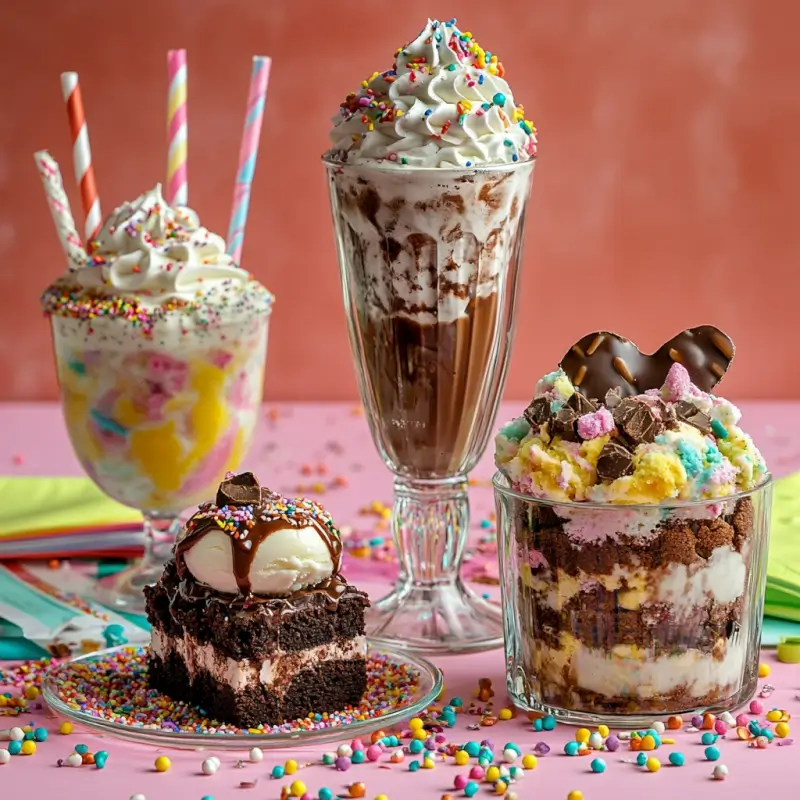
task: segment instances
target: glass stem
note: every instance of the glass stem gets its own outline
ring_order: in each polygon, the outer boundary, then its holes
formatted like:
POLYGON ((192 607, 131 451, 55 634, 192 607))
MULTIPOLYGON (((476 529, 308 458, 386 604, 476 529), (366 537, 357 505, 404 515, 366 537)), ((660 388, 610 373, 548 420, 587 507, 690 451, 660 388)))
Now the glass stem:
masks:
POLYGON ((394 482, 393 533, 400 564, 399 584, 401 590, 433 588, 446 584, 456 584, 459 580, 458 575, 467 540, 469 521, 469 508, 466 476, 438 481, 418 481, 397 477, 394 482))
POLYGON ((148 564, 164 564, 171 556, 173 547, 181 527, 181 520, 176 514, 148 511, 144 511, 143 529, 145 537, 143 563, 148 564))

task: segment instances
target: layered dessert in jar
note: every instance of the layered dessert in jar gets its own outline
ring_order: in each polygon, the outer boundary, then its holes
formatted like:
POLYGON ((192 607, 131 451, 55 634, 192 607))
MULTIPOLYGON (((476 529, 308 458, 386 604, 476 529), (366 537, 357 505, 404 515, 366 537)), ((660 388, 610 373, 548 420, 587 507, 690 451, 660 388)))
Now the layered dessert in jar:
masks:
POLYGON ((173 698, 199 706, 212 718, 244 728, 282 723, 316 713, 334 712, 360 703, 367 684, 364 614, 369 604, 366 595, 347 583, 341 574, 341 538, 328 512, 310 500, 280 496, 263 487, 251 472, 225 477, 214 501, 203 504, 187 523, 157 585, 145 588, 147 616, 153 628, 149 656, 149 685, 173 698))
POLYGON ((471 468, 490 437, 491 415, 505 371, 497 368, 506 345, 526 206, 537 149, 536 130, 506 82, 502 63, 454 23, 429 20, 418 36, 397 51, 391 68, 373 74, 344 99, 330 135, 333 146, 326 155, 335 228, 353 340, 377 438, 395 472, 426 480, 450 476, 471 468))
POLYGON ((755 689, 766 561, 770 484, 764 459, 740 425, 740 412, 731 402, 710 393, 734 357, 732 341, 716 328, 706 326, 681 333, 652 356, 643 356, 631 342, 608 331, 588 335, 572 347, 556 370, 539 380, 534 398, 521 416, 503 427, 496 438, 497 493, 505 571, 504 600, 512 609, 506 630, 510 664, 509 689, 524 704, 589 714, 660 714, 736 705, 755 689))
POLYGON ((71 267, 43 293, 42 306, 52 323, 54 346, 64 414, 73 447, 86 472, 108 494, 124 504, 143 510, 176 513, 205 499, 227 470, 237 468, 251 439, 261 401, 268 325, 273 296, 227 254, 224 239, 202 227, 194 210, 167 205, 159 186, 131 202, 124 203, 109 216, 88 248, 87 262, 71 267))

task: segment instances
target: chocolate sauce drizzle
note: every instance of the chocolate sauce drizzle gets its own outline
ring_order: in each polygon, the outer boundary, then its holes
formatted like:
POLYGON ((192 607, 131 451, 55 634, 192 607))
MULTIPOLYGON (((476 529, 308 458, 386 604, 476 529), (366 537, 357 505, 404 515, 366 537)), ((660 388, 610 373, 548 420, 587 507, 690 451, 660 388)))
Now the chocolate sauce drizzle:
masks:
POLYGON ((348 585, 340 573, 342 549, 340 535, 327 511, 311 500, 286 498, 260 486, 252 472, 228 477, 220 486, 215 503, 204 504, 188 521, 175 546, 175 558, 178 575, 182 582, 182 592, 193 597, 220 593, 195 582, 185 563, 185 555, 199 540, 212 531, 221 531, 227 534, 231 541, 234 575, 238 589, 238 595, 228 595, 231 603, 249 605, 283 600, 288 607, 293 607, 298 600, 311 594, 325 594, 332 602, 338 602, 348 585), (254 595, 251 590, 250 573, 256 552, 261 544, 277 531, 307 527, 316 531, 327 546, 333 566, 332 576, 321 583, 279 598, 254 595))

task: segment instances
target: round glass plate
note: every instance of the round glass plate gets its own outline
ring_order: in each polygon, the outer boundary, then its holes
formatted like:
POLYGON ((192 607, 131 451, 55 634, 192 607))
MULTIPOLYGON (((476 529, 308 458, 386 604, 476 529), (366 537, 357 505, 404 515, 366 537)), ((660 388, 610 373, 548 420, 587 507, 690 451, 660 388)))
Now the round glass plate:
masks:
POLYGON ((443 687, 442 673, 425 659, 411 653, 368 645, 367 661, 368 677, 368 695, 383 697, 377 706, 365 702, 353 713, 352 709, 333 715, 334 721, 311 723, 305 720, 268 728, 245 731, 229 726, 215 726, 202 712, 185 704, 175 703, 165 696, 147 688, 147 647, 123 646, 90 653, 56 665, 47 674, 43 682, 43 698, 53 710, 75 722, 107 735, 161 747, 230 749, 277 748, 328 742, 367 734, 401 722, 420 713, 435 701, 443 687))

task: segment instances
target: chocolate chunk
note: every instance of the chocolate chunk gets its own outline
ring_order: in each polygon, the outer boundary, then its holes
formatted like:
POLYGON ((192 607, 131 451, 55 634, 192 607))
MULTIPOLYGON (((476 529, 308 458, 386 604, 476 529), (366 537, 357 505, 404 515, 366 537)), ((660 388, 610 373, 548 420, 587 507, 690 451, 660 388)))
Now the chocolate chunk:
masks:
POLYGON ((663 431, 664 425, 648 402, 634 398, 625 398, 612 412, 615 425, 619 428, 636 444, 653 442, 658 434, 663 431))
POLYGON ((261 499, 261 488, 259 482, 252 472, 245 472, 222 481, 219 487, 216 499, 216 505, 221 507, 227 505, 251 505, 258 504, 261 499))
POLYGON ((533 400, 523 413, 524 418, 530 424, 532 428, 537 428, 546 423, 551 418, 551 412, 550 401, 545 397, 538 397, 533 400))
POLYGON ((615 387, 606 391, 604 403, 608 410, 612 410, 618 406, 622 401, 622 396, 619 388, 615 387))
POLYGON ((622 445, 614 441, 609 441, 604 446, 599 456, 596 469, 598 478, 602 480, 613 481, 621 477, 628 475, 633 472, 632 454, 622 445))
POLYGON ((591 400, 577 392, 575 392, 567 401, 566 405, 573 409, 579 417, 588 414, 595 412, 597 409, 597 405, 591 400))
POLYGON ((706 392, 711 391, 725 374, 734 357, 734 347, 731 339, 714 326, 701 326, 686 330, 674 337, 651 355, 643 354, 633 342, 610 331, 599 331, 583 337, 562 358, 560 365, 580 393, 588 397, 604 396, 609 389, 617 389, 623 397, 662 387, 672 363, 679 362, 686 368, 693 383, 706 392))
POLYGON ((579 416, 569 405, 565 405, 550 419, 550 433, 553 435, 559 435, 563 439, 569 441, 580 441, 576 428, 576 424, 579 416))
POLYGON ((677 428, 677 416, 675 411, 662 400, 660 398, 656 398, 656 407, 660 415, 660 418, 665 428, 673 430, 677 428))
POLYGON ((678 419, 696 428, 705 435, 711 435, 711 421, 709 416, 692 403, 688 401, 680 401, 673 406, 678 419))

